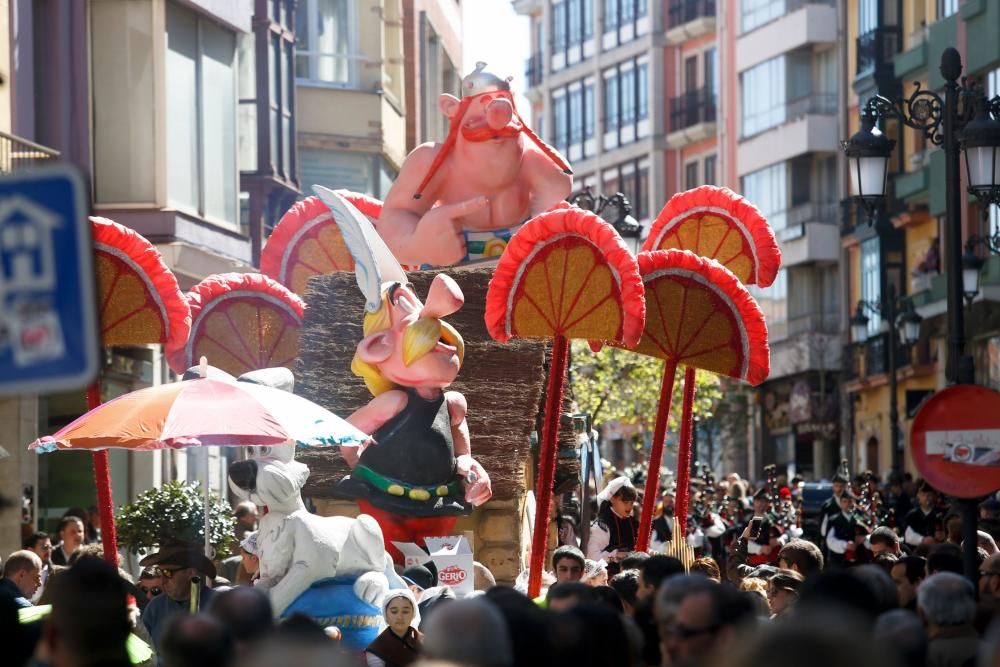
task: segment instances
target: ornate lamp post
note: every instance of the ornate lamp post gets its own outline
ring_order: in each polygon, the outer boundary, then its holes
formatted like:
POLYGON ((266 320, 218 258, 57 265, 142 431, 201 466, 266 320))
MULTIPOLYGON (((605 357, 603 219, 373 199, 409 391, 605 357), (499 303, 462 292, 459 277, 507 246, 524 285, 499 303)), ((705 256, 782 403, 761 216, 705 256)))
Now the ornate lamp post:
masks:
POLYGON ((894 473, 898 474, 902 472, 902 441, 899 423, 897 385, 896 352, 897 341, 907 349, 918 341, 922 317, 914 310, 911 300, 897 298, 894 285, 889 284, 889 294, 883 302, 876 302, 859 300, 855 313, 850 320, 852 343, 859 345, 867 341, 870 318, 864 312, 881 317, 888 327, 888 370, 890 397, 890 415, 892 468, 894 473))
MULTIPOLYGON (((919 87, 907 98, 894 101, 875 95, 864 106, 862 132, 866 125, 865 116, 874 116, 879 119, 896 118, 905 125, 922 132, 932 144, 942 147, 945 157, 948 344, 947 376, 950 383, 974 383, 973 359, 964 355, 964 329, 963 304, 966 294, 963 278, 963 253, 961 212, 963 207, 960 175, 961 151, 965 149, 970 191, 986 204, 1000 202, 1000 165, 997 160, 1000 137, 995 117, 1000 114, 1000 96, 986 100, 979 87, 959 80, 962 72, 961 56, 957 50, 949 47, 941 54, 940 71, 946 82, 943 96, 919 87)), ((854 194, 870 212, 884 201, 884 180, 880 199, 873 188, 869 196, 862 187, 861 176, 867 174, 869 185, 874 178, 875 163, 870 161, 862 168, 861 159, 878 157, 871 148, 867 155, 862 149, 874 141, 869 137, 856 135, 842 145, 858 176, 858 188, 854 194)), ((975 500, 961 500, 963 540, 967 546, 963 555, 965 574, 975 582, 978 574, 976 561, 977 513, 975 500)), ((873 124, 867 133, 875 134, 873 124)))
POLYGON ((619 192, 609 197, 602 194, 594 196, 591 186, 586 186, 584 190, 571 195, 567 201, 571 204, 583 209, 592 211, 614 227, 623 238, 631 240, 633 252, 637 254, 643 227, 631 214, 632 208, 631 204, 625 195, 619 192))

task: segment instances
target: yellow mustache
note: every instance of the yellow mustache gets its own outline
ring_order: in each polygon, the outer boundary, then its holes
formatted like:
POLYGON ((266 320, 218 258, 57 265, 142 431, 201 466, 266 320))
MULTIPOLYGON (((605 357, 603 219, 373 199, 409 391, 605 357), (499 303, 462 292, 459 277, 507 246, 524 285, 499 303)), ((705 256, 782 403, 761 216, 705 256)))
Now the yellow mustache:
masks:
POLYGON ((464 342, 460 334, 450 325, 440 320, 433 318, 422 318, 405 328, 403 335, 403 357, 404 365, 409 366, 414 362, 434 349, 438 343, 442 341, 449 345, 456 347, 460 365, 464 359, 464 342))

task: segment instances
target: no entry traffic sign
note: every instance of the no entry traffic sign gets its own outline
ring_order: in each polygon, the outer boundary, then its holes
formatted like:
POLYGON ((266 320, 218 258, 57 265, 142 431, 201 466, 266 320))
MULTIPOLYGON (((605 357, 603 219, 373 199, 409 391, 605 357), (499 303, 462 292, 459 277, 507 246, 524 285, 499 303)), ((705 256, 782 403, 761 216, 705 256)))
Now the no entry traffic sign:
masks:
POLYGON ((936 393, 921 406, 914 420, 911 438, 911 451, 915 465, 923 477, 933 486, 945 494, 961 498, 977 498, 1000 490, 1000 393, 977 385, 955 385, 936 393))

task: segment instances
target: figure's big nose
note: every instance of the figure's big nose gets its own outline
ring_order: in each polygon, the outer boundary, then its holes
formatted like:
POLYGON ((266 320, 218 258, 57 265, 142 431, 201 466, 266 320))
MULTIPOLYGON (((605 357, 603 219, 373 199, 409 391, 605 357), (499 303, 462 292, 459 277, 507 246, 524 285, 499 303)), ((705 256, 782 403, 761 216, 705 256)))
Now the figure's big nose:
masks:
POLYGON ((438 274, 431 283, 425 305, 420 314, 420 318, 431 318, 440 319, 457 311, 464 303, 464 296, 460 288, 452 278, 445 274, 438 274))
POLYGON ((498 130, 508 125, 513 117, 513 107, 509 100, 503 98, 499 98, 490 102, 486 110, 486 117, 488 125, 494 130, 498 130))

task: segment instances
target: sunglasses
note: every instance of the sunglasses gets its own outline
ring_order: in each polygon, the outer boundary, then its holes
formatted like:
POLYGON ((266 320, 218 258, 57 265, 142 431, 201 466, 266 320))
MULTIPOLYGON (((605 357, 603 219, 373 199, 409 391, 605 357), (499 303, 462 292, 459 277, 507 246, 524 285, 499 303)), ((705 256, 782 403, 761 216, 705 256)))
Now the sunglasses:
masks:
POLYGON ((145 595, 154 597, 162 593, 162 589, 159 587, 153 587, 148 589, 142 586, 138 586, 139 590, 145 595))
POLYGON ((157 568, 156 573, 161 577, 166 579, 170 579, 179 571, 184 568, 161 568, 157 568))
POLYGON ((981 577, 994 576, 1000 576, 1000 573, 996 572, 988 571, 984 570, 980 570, 979 572, 979 576, 981 577))

